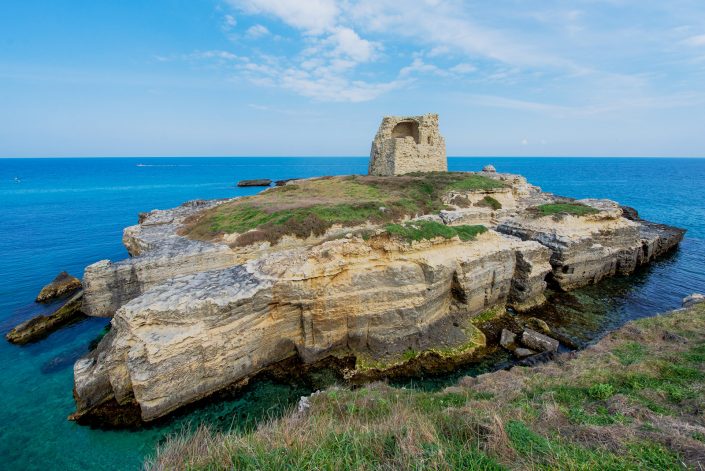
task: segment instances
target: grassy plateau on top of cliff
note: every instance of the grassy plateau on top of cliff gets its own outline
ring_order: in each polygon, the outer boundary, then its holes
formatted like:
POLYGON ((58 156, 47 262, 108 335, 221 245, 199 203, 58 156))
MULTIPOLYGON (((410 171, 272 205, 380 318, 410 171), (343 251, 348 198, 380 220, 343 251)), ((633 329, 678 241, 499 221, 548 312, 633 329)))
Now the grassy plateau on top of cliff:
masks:
POLYGON ((187 223, 183 233, 189 237, 201 240, 212 240, 224 234, 241 233, 234 244, 241 246, 263 241, 275 243, 285 234, 304 238, 313 235, 320 236, 333 225, 353 226, 370 222, 374 224, 387 224, 397 222, 405 217, 412 217, 444 209, 442 197, 450 191, 487 191, 505 187, 505 183, 480 175, 468 173, 434 172, 391 177, 359 176, 330 177, 302 180, 280 187, 276 187, 254 196, 237 199, 206 211, 187 223))
POLYGON ((530 368, 524 367, 461 379, 457 385, 435 392, 393 387, 380 382, 356 389, 331 388, 308 398, 309 407, 263 422, 252 432, 215 433, 201 427, 196 433, 171 437, 147 466, 153 469, 522 469, 643 470, 704 469, 705 452, 705 303, 687 310, 636 321, 612 333, 596 345, 579 353, 564 355, 554 362, 530 368))
POLYGON ((542 216, 546 216, 560 214, 565 214, 581 216, 599 213, 599 210, 587 205, 577 202, 570 202, 568 203, 556 203, 544 204, 536 207, 537 213, 542 216))

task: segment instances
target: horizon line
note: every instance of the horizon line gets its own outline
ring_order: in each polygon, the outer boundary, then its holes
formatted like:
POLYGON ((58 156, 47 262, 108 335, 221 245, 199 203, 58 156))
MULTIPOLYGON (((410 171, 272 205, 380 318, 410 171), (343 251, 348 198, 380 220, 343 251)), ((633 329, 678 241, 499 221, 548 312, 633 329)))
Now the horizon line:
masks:
MULTIPOLYGON (((174 158, 178 159, 183 158, 370 158, 366 155, 146 155, 134 156, 105 155, 101 156, 0 156, 0 160, 45 159, 149 159, 174 158)), ((558 156, 536 155, 527 156, 509 155, 448 155, 447 159, 462 158, 563 158, 567 159, 578 158, 610 159, 617 158, 624 158, 673 159, 704 159, 705 155, 699 156, 682 156, 632 155, 622 156, 616 155, 612 156, 604 155, 562 155, 558 156)))

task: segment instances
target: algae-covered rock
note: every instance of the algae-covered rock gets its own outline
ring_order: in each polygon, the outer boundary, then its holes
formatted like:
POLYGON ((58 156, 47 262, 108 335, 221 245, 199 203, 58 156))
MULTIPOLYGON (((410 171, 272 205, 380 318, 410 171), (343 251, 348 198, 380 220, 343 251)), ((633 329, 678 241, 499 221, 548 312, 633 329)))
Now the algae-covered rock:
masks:
POLYGON ((63 271, 57 275, 52 282, 43 287, 36 299, 36 302, 49 302, 61 297, 69 295, 80 289, 81 289, 81 281, 70 275, 65 271, 63 271))
POLYGON ((35 341, 45 337, 62 326, 81 318, 85 316, 81 311, 83 296, 82 291, 75 294, 65 302, 62 306, 49 316, 41 315, 33 318, 20 324, 14 328, 6 335, 6 339, 10 342, 16 344, 24 344, 35 341))

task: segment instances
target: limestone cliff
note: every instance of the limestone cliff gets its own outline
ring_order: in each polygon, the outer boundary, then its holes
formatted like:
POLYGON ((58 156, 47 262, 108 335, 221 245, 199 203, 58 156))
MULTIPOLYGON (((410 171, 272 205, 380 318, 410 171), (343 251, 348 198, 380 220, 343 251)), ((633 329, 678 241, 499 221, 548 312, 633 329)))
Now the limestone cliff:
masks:
POLYGON ((468 354, 485 343, 485 337, 471 321, 483 311, 510 306, 519 311, 542 303, 548 281, 565 290, 598 281, 605 276, 627 273, 677 245, 684 234, 681 230, 623 217, 623 209, 607 200, 574 201, 544 193, 520 176, 485 172, 478 174, 448 174, 425 177, 342 177, 293 181, 249 199, 190 203, 168 211, 154 211, 142 217, 139 225, 125 229, 124 240, 132 257, 117 263, 102 261, 87 268, 84 279, 84 311, 93 316, 113 316, 113 328, 93 351, 74 366, 77 420, 97 419, 109 422, 116 409, 132 408, 147 422, 221 389, 242 381, 278 362, 294 357, 309 365, 330 357, 355 357, 356 365, 346 373, 351 379, 371 368, 384 375, 385 367, 403 362, 407 351, 429 352, 449 358, 468 354), (487 232, 467 223, 487 226, 487 232))

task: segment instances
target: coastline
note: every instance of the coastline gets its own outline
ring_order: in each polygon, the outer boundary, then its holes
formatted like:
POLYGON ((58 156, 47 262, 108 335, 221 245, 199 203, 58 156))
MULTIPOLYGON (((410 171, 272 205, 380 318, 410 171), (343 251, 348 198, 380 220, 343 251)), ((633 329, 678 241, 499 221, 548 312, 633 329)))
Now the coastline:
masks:
MULTIPOLYGON (((136 159, 58 159, 47 162, 16 161, 23 183, 2 188, 10 208, 0 244, 7 255, 3 275, 13 290, 0 297, 6 324, 15 324, 37 313, 31 301, 43 285, 63 268, 79 276, 83 267, 100 258, 122 259, 126 252, 119 240, 123 227, 136 223, 137 213, 157 207, 168 208, 187 200, 202 198, 213 199, 249 194, 234 187, 234 179, 267 176, 279 179, 329 173, 360 173, 366 171, 366 157, 329 162, 324 159, 259 159, 252 162, 241 159, 157 159, 143 162, 156 167, 135 167, 136 159), (46 172, 36 170, 47 164, 46 172)), ((2 452, 8 463, 30 463, 99 469, 134 469, 163 437, 191 424, 207 423, 222 430, 234 421, 248 422, 244 417, 259 417, 259 410, 279 410, 278 402, 272 403, 267 397, 280 397, 284 407, 295 396, 311 392, 303 386, 266 382, 248 387, 241 395, 218 404, 203 405, 148 428, 129 432, 112 432, 75 426, 64 419, 73 409, 71 364, 104 327, 105 320, 92 318, 54 334, 43 341, 19 349, 3 343, 2 359, 9 368, 2 380, 9 399, 0 413, 6 423, 16 424, 4 430, 2 452), (74 454, 55 454, 55 448, 74 449, 74 454)), ((677 253, 653 265, 629 279, 617 278, 604 282, 599 289, 585 288, 558 302, 559 312, 553 315, 575 321, 575 335, 586 341, 633 318, 650 315, 676 305, 688 292, 705 290, 705 282, 697 268, 703 248, 702 210, 690 196, 701 186, 701 161, 657 159, 506 159, 501 159, 501 170, 530 175, 530 180, 551 192, 579 197, 601 195, 640 208, 642 217, 688 228, 688 235, 677 253)), ((488 159, 450 159, 449 164, 453 170, 472 170, 488 163, 488 159)), ((438 378, 426 377, 406 383, 428 386, 451 383, 455 373, 438 378)), ((456 373, 482 371, 483 366, 470 364, 456 373)))
POLYGON ((705 384, 705 303, 629 323, 582 351, 559 355, 555 360, 537 366, 513 368, 462 379, 455 385, 433 393, 376 383, 354 390, 330 388, 301 399, 296 407, 281 418, 266 422, 250 433, 214 433, 202 426, 194 435, 172 436, 145 465, 148 469, 236 468, 241 469, 270 468, 309 469, 321 466, 410 469, 420 465, 442 468, 523 469, 538 467, 623 468, 639 467, 653 469, 697 468, 705 463, 705 425, 694 411, 705 405, 701 391, 705 384))

